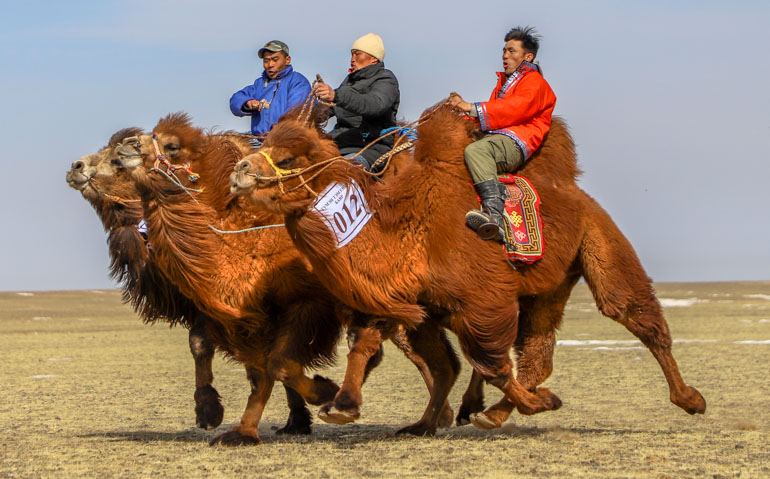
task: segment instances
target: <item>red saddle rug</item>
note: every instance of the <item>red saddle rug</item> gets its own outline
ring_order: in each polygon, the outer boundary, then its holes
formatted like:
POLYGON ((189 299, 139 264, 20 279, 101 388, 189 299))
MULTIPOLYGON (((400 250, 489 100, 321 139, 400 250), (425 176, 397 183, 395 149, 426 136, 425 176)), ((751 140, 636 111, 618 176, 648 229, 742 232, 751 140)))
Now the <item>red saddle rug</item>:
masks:
POLYGON ((522 176, 506 173, 498 176, 499 181, 504 184, 507 190, 507 196, 505 200, 505 208, 508 217, 506 223, 505 233, 506 239, 504 246, 505 253, 508 259, 532 263, 542 258, 544 251, 543 225, 539 210, 540 199, 535 189, 527 179, 522 176))

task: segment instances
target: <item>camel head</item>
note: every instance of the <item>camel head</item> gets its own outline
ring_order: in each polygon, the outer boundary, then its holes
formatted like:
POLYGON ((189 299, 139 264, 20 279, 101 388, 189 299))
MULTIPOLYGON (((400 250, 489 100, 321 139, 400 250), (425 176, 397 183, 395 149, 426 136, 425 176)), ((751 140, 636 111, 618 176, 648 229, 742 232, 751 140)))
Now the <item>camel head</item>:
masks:
POLYGON ((143 133, 140 128, 126 128, 115 133, 110 139, 107 145, 95 153, 84 156, 73 162, 65 177, 69 186, 79 191, 86 199, 97 200, 103 193, 100 187, 110 182, 113 175, 113 162, 117 155, 116 150, 124 139, 143 133))
POLYGON ((116 149, 117 157, 114 165, 130 173, 136 178, 144 178, 150 170, 157 169, 174 174, 180 182, 186 186, 192 186, 196 179, 191 173, 205 152, 206 142, 206 134, 200 129, 192 126, 190 118, 186 113, 172 113, 161 119, 150 135, 141 135, 125 138, 116 149), (187 169, 181 167, 189 165, 187 169))
POLYGON ((336 181, 345 181, 354 176, 358 182, 367 181, 365 171, 340 156, 337 146, 316 129, 306 127, 298 121, 286 120, 278 123, 271 131, 261 149, 245 157, 237 163, 230 177, 230 189, 233 194, 248 195, 255 204, 272 212, 284 214, 306 208, 329 183, 336 181))

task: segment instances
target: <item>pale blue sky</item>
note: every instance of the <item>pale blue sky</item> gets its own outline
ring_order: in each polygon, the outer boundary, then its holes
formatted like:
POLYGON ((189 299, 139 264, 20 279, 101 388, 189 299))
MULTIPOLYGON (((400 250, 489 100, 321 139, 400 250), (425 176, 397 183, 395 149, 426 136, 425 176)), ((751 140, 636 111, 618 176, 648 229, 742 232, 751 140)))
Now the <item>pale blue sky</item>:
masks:
POLYGON ((538 59, 558 97, 556 112, 570 123, 584 173, 580 185, 606 208, 634 245, 651 278, 660 281, 770 280, 770 228, 767 210, 770 205, 770 32, 770 2, 662 1, 628 2, 517 1, 380 3, 361 2, 146 1, 19 1, 0 3, 0 124, 4 181, 0 193, 3 233, 0 237, 0 290, 80 289, 113 287, 107 276, 108 257, 100 222, 88 204, 65 184, 64 175, 73 160, 99 149, 116 130, 133 125, 150 129, 161 116, 180 109, 189 112, 199 126, 246 130, 249 122, 230 115, 228 98, 262 72, 255 50, 274 37, 290 44, 294 67, 311 79, 319 72, 330 84, 338 84, 345 75, 352 40, 372 30, 384 37, 387 67, 395 72, 401 84, 401 117, 410 121, 454 89, 470 100, 486 99, 493 86, 505 32, 517 24, 535 25, 544 37, 538 59))

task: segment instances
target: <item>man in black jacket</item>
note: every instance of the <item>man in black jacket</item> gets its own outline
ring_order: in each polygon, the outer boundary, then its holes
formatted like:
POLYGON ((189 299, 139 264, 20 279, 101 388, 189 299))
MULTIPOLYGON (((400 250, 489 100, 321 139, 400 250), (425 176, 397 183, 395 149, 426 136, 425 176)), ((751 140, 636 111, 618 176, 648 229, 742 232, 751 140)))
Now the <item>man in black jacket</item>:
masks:
POLYGON ((381 136, 381 130, 396 126, 396 118, 400 97, 397 79, 391 71, 384 68, 385 49, 381 38, 372 32, 354 41, 351 50, 350 73, 335 91, 328 84, 320 83, 315 87, 315 93, 318 98, 336 104, 328 114, 337 118, 337 122, 330 135, 339 147, 342 155, 351 158, 369 171, 377 172, 384 166, 384 162, 373 169, 374 162, 393 147, 393 136, 382 139, 370 147, 360 155, 356 155, 361 149, 381 136))

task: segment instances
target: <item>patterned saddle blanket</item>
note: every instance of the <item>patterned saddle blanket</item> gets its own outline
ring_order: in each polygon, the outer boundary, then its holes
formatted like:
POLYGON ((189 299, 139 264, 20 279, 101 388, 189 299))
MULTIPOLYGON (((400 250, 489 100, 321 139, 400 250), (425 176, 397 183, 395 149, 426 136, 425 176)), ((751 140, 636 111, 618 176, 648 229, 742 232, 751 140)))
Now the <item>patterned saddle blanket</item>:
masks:
POLYGON ((543 223, 539 211, 540 199, 535 189, 525 177, 507 173, 498 176, 499 181, 505 185, 507 190, 505 201, 505 209, 508 217, 506 222, 504 251, 508 259, 532 263, 542 258, 544 251, 543 223))

